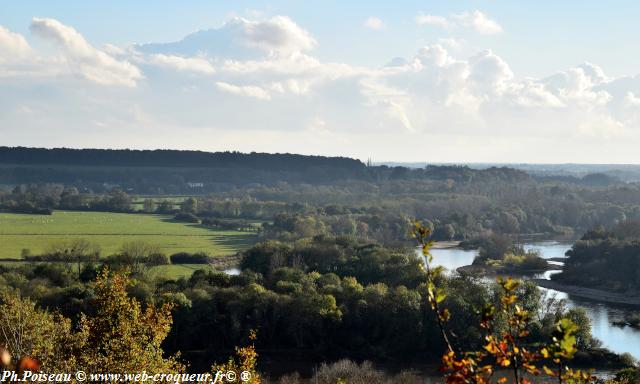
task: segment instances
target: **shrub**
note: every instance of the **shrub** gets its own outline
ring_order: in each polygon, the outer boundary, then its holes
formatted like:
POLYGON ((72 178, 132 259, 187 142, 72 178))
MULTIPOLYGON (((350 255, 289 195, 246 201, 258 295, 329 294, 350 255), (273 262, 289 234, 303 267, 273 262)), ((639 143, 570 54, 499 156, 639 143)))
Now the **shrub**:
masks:
POLYGON ((201 252, 191 254, 186 252, 180 252, 174 254, 170 256, 170 260, 172 264, 208 264, 211 260, 210 256, 205 253, 201 252))
POLYGON ((199 223, 200 221, 198 217, 195 214, 191 213, 180 212, 175 214, 174 219, 181 222, 194 223, 199 223))
POLYGON ((361 364, 345 359, 331 364, 327 364, 323 363, 314 376, 312 382, 320 384, 333 384, 338 383, 361 384, 379 384, 384 383, 385 379, 384 374, 379 371, 375 370, 370 362, 366 361, 361 364))
MULTIPOLYGON (((375 369, 370 362, 366 361, 360 364, 347 359, 344 359, 330 364, 323 363, 310 381, 311 383, 326 384, 344 383, 353 384, 393 384, 397 383, 408 384, 419 384, 424 383, 424 379, 418 373, 411 371, 403 371, 394 376, 386 374, 387 373, 375 369)), ((298 374, 283 376, 278 382, 280 384, 298 384, 303 382, 300 378, 298 374)))
POLYGON ((636 383, 640 382, 640 369, 629 368, 623 370, 616 374, 615 383, 625 384, 629 384, 636 383))
POLYGON ((166 265, 170 264, 170 261, 168 256, 163 253, 155 252, 157 253, 153 253, 148 256, 146 261, 147 265, 152 266, 166 265))

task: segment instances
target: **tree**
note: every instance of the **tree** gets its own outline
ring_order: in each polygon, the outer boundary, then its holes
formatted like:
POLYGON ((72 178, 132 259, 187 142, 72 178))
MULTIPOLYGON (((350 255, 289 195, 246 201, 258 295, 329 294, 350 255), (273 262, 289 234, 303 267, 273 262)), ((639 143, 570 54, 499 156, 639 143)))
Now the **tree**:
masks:
POLYGON ((445 225, 440 225, 436 227, 434 232, 433 233, 434 239, 447 241, 451 240, 455 237, 456 231, 455 233, 455 229, 452 224, 443 224, 445 225))
MULTIPOLYGON (((431 268, 433 260, 430 250, 433 243, 430 239, 431 231, 416 220, 412 233, 417 240, 425 261, 429 303, 436 316, 438 327, 446 348, 442 358, 442 370, 447 384, 488 384, 492 382, 494 374, 498 368, 510 369, 513 373, 514 384, 531 384, 524 374, 540 375, 541 371, 536 364, 543 361, 553 364, 551 369, 545 364, 542 371, 547 375, 556 379, 558 383, 584 384, 593 382, 595 378, 590 373, 574 370, 566 366, 566 361, 571 360, 577 351, 577 333, 580 329, 570 318, 562 318, 557 322, 551 342, 543 346, 537 351, 530 348, 525 341, 530 334, 532 317, 529 311, 519 303, 517 292, 521 282, 508 278, 497 278, 501 289, 497 304, 488 304, 481 311, 480 326, 484 330, 486 343, 478 351, 467 351, 454 344, 454 335, 447 327, 451 317, 451 311, 444 306, 447 293, 444 287, 436 285, 441 279, 442 267, 431 268)), ((509 379, 501 378, 497 383, 506 383, 509 379)))
POLYGON ((149 303, 144 309, 137 300, 127 295, 127 288, 133 283, 126 272, 112 273, 106 268, 100 273, 93 286, 95 296, 92 303, 96 313, 90 316, 82 315, 79 324, 80 345, 83 353, 79 358, 80 366, 90 372, 128 373, 146 371, 150 373, 176 373, 183 372, 185 368, 178 360, 177 356, 164 357, 161 345, 168 334, 172 325, 171 304, 167 303, 159 307, 149 303))
POLYGON ((97 244, 86 239, 79 238, 68 240, 55 242, 48 245, 44 257, 51 261, 61 261, 69 263, 76 263, 78 276, 79 278, 81 271, 83 264, 98 261, 100 256, 100 246, 97 244))
POLYGON ((130 210, 131 200, 130 196, 126 193, 120 189, 115 188, 108 194, 108 205, 111 210, 125 212, 130 210))
POLYGON ((82 265, 86 263, 98 261, 100 254, 100 248, 98 244, 89 241, 85 239, 75 239, 70 242, 68 247, 71 258, 77 265, 78 278, 80 278, 81 271, 82 265))
POLYGON ((149 213, 151 213, 155 211, 156 207, 154 200, 146 198, 143 202, 143 211, 149 213))
POLYGON ((0 345, 4 345, 11 354, 11 360, 17 362, 27 357, 35 359, 40 363, 43 370, 50 372, 69 372, 77 367, 76 349, 77 339, 71 331, 71 323, 69 319, 37 309, 33 301, 21 297, 15 292, 3 292, 0 296, 0 345))
POLYGON ((157 206, 156 211, 158 213, 162 213, 164 214, 171 213, 175 210, 173 210, 173 205, 170 201, 166 200, 164 200, 157 206))
POLYGON ((77 209, 82 206, 82 198, 77 188, 73 187, 66 187, 63 191, 60 197, 60 207, 66 209, 77 209))
POLYGON ((198 202, 195 198, 191 197, 186 199, 180 204, 181 211, 182 211, 186 213, 193 213, 193 214, 197 213, 198 206, 198 202))
POLYGON ((135 240, 126 242, 121 246, 120 253, 111 257, 110 260, 113 264, 124 266, 131 268, 133 273, 140 274, 145 271, 144 270, 151 256, 157 254, 161 254, 160 248, 156 245, 150 244, 141 240, 135 240))
POLYGON ((254 343, 257 337, 257 333, 253 330, 250 330, 249 336, 250 344, 244 347, 236 347, 235 350, 236 354, 230 358, 225 364, 214 364, 211 369, 212 375, 216 380, 217 378, 218 372, 228 372, 232 371, 236 374, 236 378, 240 378, 242 383, 255 384, 261 384, 261 377, 257 370, 257 361, 258 355, 255 349, 254 343))

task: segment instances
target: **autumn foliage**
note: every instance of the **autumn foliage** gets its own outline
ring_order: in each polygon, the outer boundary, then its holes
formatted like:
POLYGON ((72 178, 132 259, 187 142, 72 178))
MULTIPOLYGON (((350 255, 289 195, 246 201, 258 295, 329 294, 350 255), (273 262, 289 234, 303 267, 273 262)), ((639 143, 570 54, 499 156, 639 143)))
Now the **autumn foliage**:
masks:
POLYGON ((428 282, 428 298, 432 308, 436 314, 438 325, 447 349, 442 358, 442 369, 447 384, 478 384, 501 383, 527 384, 532 383, 531 378, 546 375, 549 382, 576 384, 596 382, 596 378, 591 373, 573 369, 567 366, 567 361, 571 360, 577 351, 575 334, 579 329, 570 319, 564 318, 557 323, 552 339, 544 345, 529 345, 526 340, 531 320, 530 314, 518 304, 518 297, 515 293, 520 283, 510 278, 499 278, 500 298, 498 305, 490 304, 484 307, 479 315, 480 326, 484 333, 484 344, 482 350, 472 351, 462 351, 452 343, 451 333, 447 328, 447 323, 450 319, 450 312, 442 306, 447 293, 435 283, 442 272, 442 268, 432 268, 433 258, 429 250, 432 245, 430 229, 417 222, 413 228, 412 234, 418 241, 422 249, 428 282), (498 327, 496 319, 502 320, 498 327))

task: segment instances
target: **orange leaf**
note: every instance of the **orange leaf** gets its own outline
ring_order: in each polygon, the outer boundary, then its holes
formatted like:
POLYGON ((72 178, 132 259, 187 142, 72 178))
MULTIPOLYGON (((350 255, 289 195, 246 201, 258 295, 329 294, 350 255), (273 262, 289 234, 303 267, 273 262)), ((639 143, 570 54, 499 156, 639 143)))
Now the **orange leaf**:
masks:
POLYGON ((31 372, 39 371, 40 367, 40 363, 36 360, 30 357, 26 356, 25 356, 20 359, 18 366, 19 371, 33 371, 31 372))

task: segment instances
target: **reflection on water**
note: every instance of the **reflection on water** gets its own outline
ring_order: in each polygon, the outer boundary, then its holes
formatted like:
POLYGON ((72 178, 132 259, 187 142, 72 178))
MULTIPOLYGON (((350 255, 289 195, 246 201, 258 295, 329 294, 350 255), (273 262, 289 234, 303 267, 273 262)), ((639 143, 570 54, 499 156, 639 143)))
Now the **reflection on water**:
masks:
MULTIPOLYGON (((447 249, 432 249, 431 252, 434 257, 434 261, 435 265, 441 265, 451 272, 460 267, 472 264, 472 263, 478 252, 477 250, 466 250, 458 248, 449 248, 447 249)), ((544 241, 542 242, 530 243, 524 244, 525 250, 535 249, 540 251, 541 257, 546 258, 565 258, 565 252, 570 248, 571 244, 554 241, 544 241)), ((550 263, 561 266, 564 263, 557 261, 550 261, 550 263)))
POLYGON ((551 258, 565 258, 566 251, 570 249, 572 243, 553 241, 542 241, 540 242, 528 243, 524 244, 524 249, 528 251, 534 249, 540 251, 541 257, 546 259, 551 258))
MULTIPOLYGON (((446 249, 432 249, 431 253, 434 259, 433 263, 437 266, 442 266, 452 273, 458 268, 466 265, 470 265, 477 254, 477 250, 465 250, 457 248, 450 248, 446 249)), ((419 248, 416 252, 420 252, 419 248)))
MULTIPOLYGON (((553 295, 557 298, 566 300, 569 306, 584 307, 592 323, 592 334, 603 342, 603 346, 617 353, 630 352, 635 358, 640 358, 640 331, 629 327, 620 327, 611 325, 612 321, 621 320, 627 314, 634 310, 640 311, 640 308, 614 305, 577 298, 555 290, 540 288, 548 295, 553 295)), ((434 258, 434 264, 441 265, 451 272, 459 267, 471 264, 477 252, 473 250, 454 249, 432 249, 431 252, 434 258)), ((572 244, 553 241, 524 244, 524 249, 538 249, 543 258, 564 258, 566 252, 572 244)), ((537 278, 549 279, 552 274, 561 272, 554 269, 535 276, 537 278)), ((553 264, 561 266, 562 262, 553 262, 553 264)))

